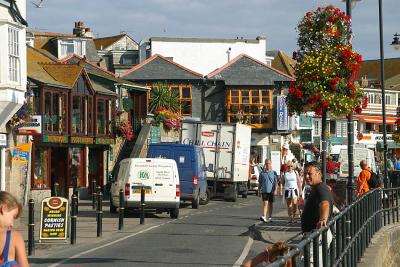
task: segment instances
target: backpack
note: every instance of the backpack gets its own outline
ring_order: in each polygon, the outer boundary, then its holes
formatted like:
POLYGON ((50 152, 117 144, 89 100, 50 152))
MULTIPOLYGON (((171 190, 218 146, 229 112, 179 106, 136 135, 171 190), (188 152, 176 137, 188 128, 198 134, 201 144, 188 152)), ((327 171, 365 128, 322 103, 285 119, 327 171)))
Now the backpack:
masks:
POLYGON ((369 178, 368 185, 370 189, 371 189, 379 187, 381 183, 380 180, 380 179, 376 173, 372 171, 370 171, 371 175, 370 180, 369 178))

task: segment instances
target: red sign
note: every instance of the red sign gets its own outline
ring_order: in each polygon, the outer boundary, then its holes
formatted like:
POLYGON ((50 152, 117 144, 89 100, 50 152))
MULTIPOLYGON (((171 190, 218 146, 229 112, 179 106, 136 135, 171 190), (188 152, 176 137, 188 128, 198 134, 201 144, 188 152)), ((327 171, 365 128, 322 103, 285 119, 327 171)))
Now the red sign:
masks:
POLYGON ((214 137, 214 132, 210 131, 204 131, 200 134, 203 136, 208 137, 214 137))

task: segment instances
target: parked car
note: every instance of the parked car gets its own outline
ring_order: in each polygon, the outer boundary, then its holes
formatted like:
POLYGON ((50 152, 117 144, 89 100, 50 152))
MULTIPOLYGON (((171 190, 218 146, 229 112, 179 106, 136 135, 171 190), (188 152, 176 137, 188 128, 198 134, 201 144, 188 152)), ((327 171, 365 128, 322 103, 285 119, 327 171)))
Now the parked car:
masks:
POLYGON ((180 200, 187 200, 192 202, 192 208, 198 209, 199 205, 200 204, 204 205, 208 203, 210 198, 210 192, 207 187, 206 167, 205 166, 203 150, 199 146, 186 144, 168 143, 160 143, 156 144, 150 144, 149 147, 147 157, 150 158, 166 158, 175 160, 178 169, 180 182, 180 200))
POLYGON ((251 191, 255 191, 255 193, 258 197, 259 193, 259 178, 260 174, 262 171, 262 167, 258 165, 251 165, 250 168, 251 170, 249 179, 248 184, 248 190, 251 191))
POLYGON ((119 165, 119 170, 116 179, 112 182, 110 194, 110 212, 115 213, 120 204, 119 197, 120 189, 124 190, 125 203, 127 209, 140 209, 141 187, 143 186, 145 190, 145 208, 149 210, 154 210, 158 213, 163 212, 168 212, 171 218, 178 218, 179 214, 180 198, 180 186, 178 169, 175 161, 170 159, 134 158, 128 158, 121 161, 119 165))

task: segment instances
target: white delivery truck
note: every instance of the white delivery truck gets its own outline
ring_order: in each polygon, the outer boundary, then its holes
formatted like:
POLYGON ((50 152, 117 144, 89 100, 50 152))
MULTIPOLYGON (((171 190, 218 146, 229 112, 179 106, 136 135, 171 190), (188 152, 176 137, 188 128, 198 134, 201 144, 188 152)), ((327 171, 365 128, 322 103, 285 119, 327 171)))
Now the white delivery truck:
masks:
POLYGON ((203 150, 205 159, 208 189, 211 197, 223 196, 225 200, 236 201, 238 194, 242 195, 242 197, 247 197, 247 186, 249 174, 250 163, 251 127, 243 124, 234 124, 213 122, 193 121, 182 121, 180 140, 182 144, 192 144, 200 146, 203 150))
MULTIPOLYGON (((368 167, 370 167, 373 172, 376 172, 376 166, 374 154, 374 151, 370 149, 366 148, 359 148, 355 147, 353 148, 354 170, 354 177, 358 177, 361 171, 360 164, 361 160, 366 160, 368 167)), ((340 163, 339 174, 339 178, 347 178, 348 176, 348 152, 347 148, 345 149, 342 148, 340 151, 338 161, 340 163)))

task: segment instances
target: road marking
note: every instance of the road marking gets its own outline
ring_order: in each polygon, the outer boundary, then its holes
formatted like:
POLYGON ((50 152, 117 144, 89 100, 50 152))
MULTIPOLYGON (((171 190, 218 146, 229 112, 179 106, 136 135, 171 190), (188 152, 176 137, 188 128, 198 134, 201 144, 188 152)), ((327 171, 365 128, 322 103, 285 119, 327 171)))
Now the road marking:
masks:
POLYGON ((249 252, 254 241, 251 235, 249 235, 248 240, 240 256, 234 264, 233 267, 240 267, 243 263, 243 262, 247 256, 249 252))
POLYGON ((156 225, 151 227, 129 235, 113 241, 109 243, 90 249, 74 255, 68 258, 62 260, 54 264, 48 266, 51 267, 55 267, 63 264, 72 260, 80 257, 87 254, 106 247, 110 246, 127 239, 134 236, 141 234, 161 226, 165 224, 166 223, 161 223, 163 224, 156 225))

